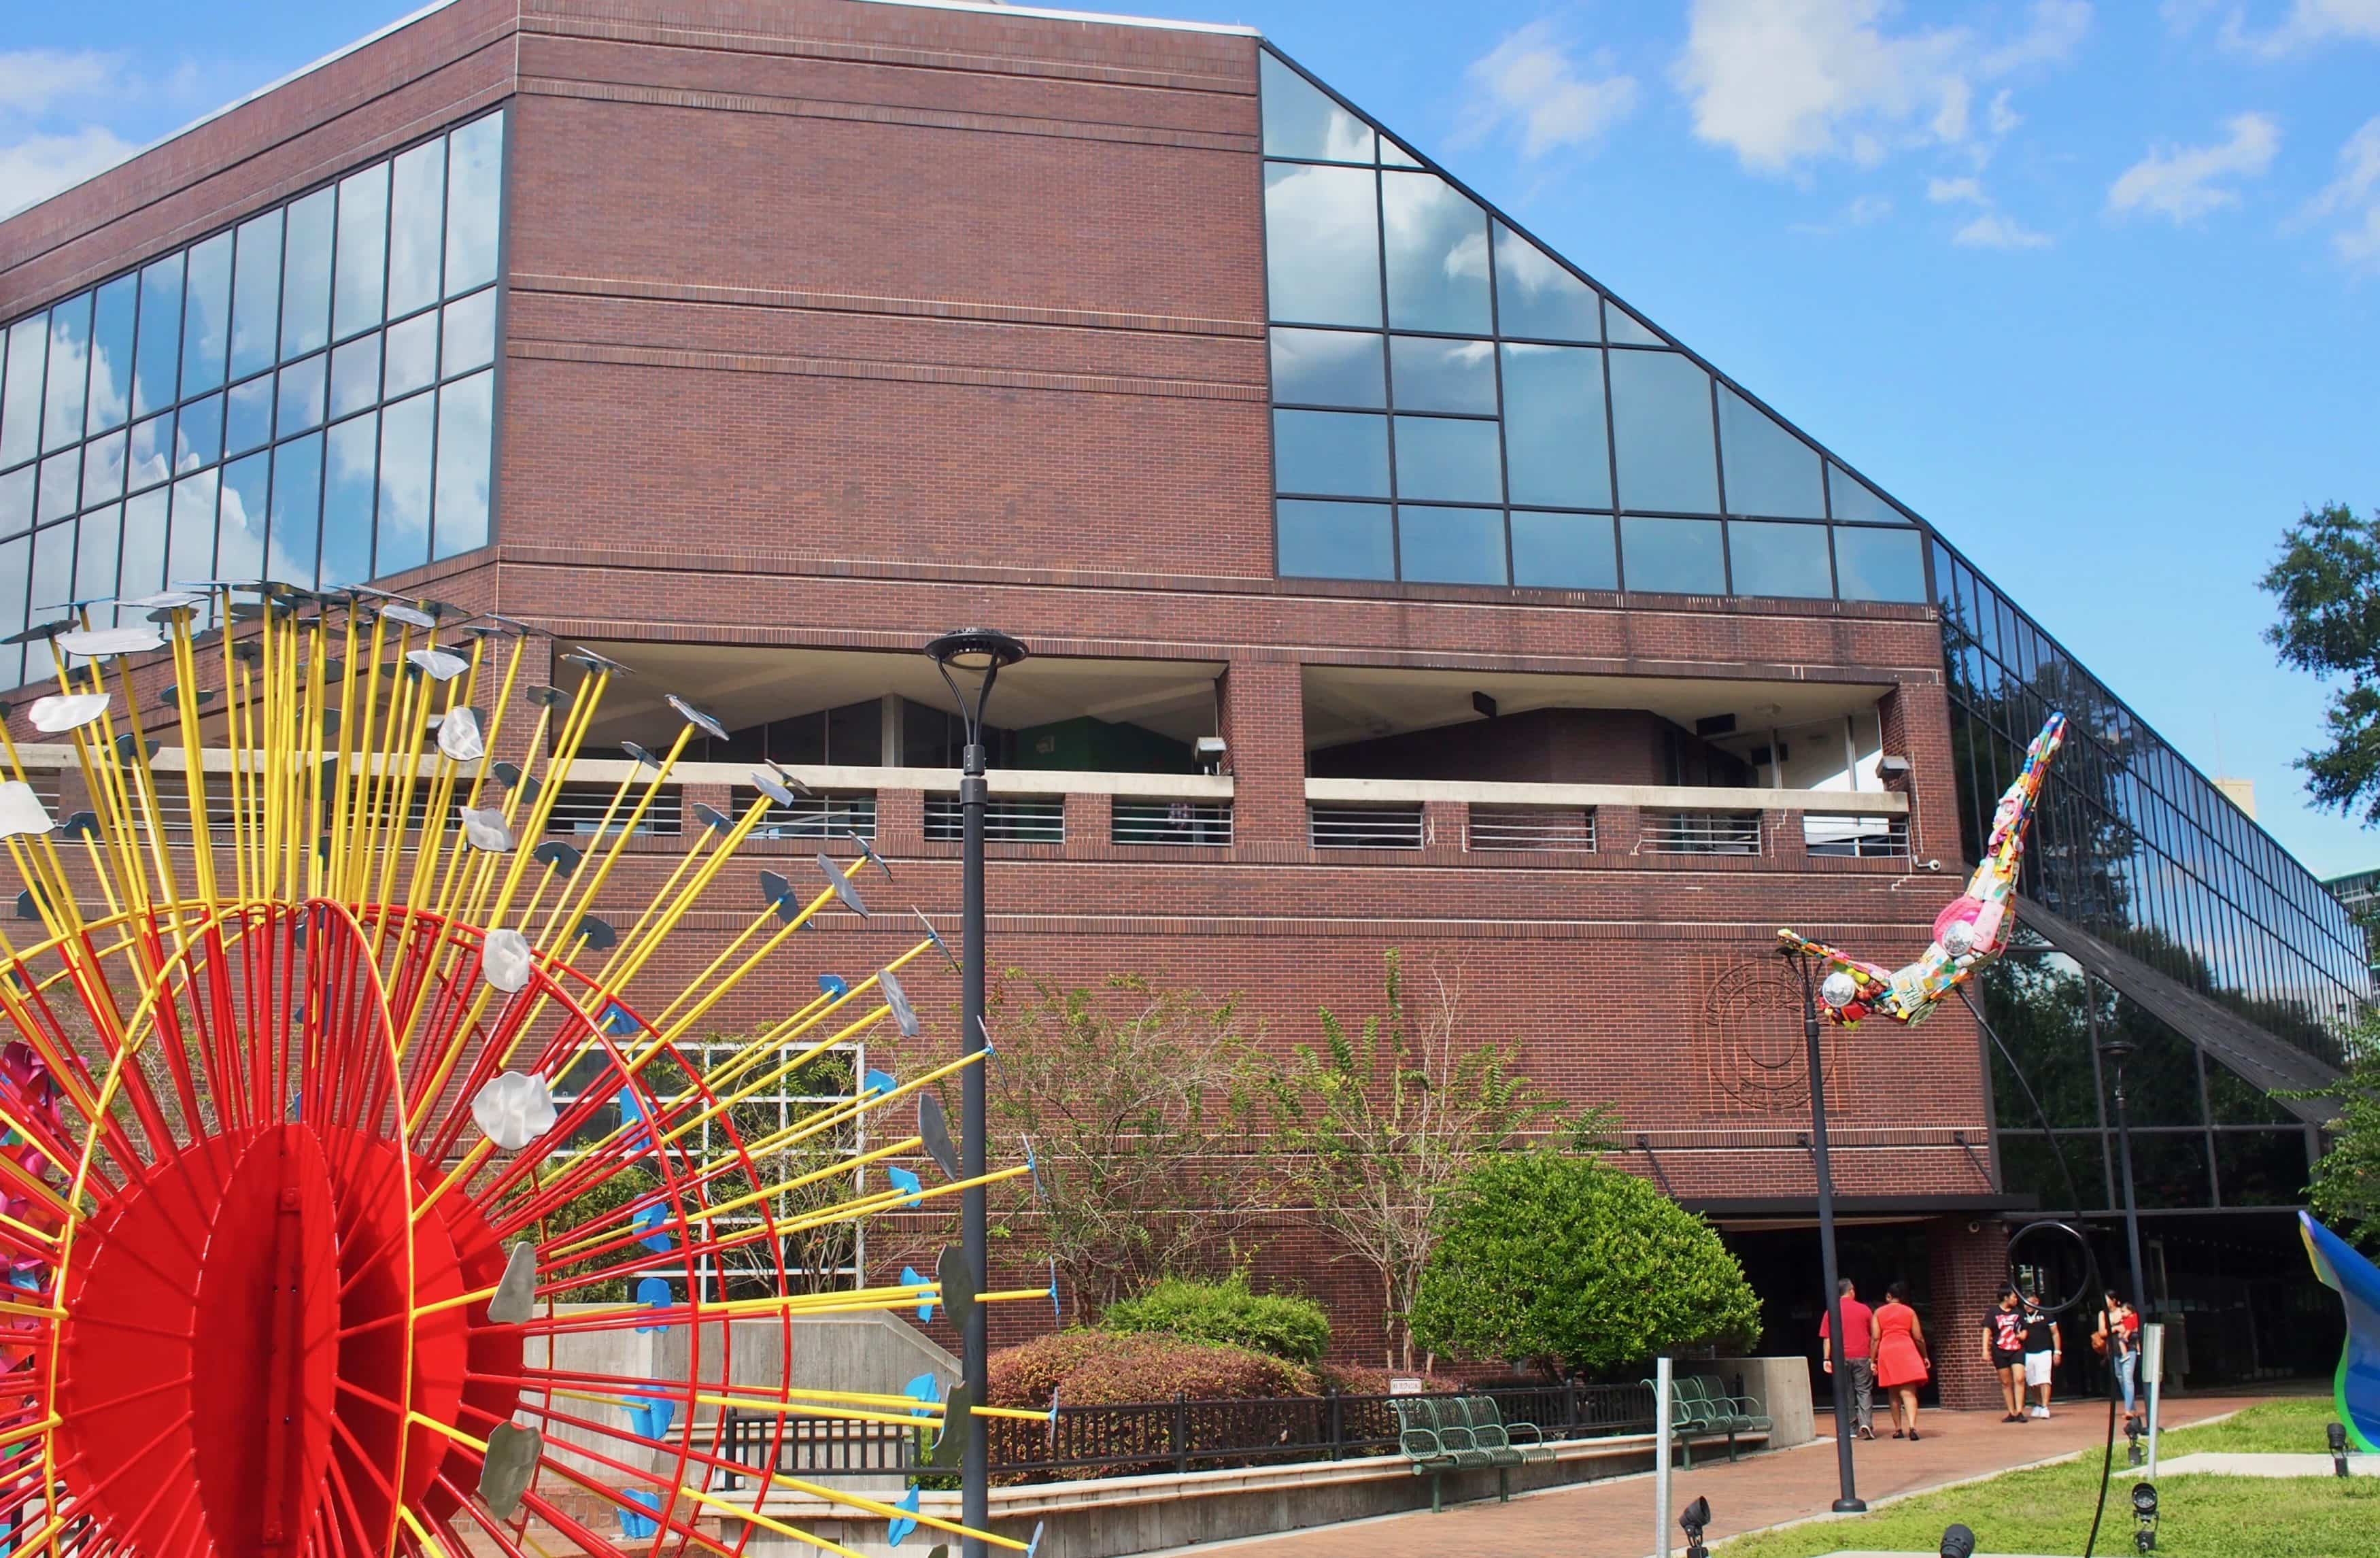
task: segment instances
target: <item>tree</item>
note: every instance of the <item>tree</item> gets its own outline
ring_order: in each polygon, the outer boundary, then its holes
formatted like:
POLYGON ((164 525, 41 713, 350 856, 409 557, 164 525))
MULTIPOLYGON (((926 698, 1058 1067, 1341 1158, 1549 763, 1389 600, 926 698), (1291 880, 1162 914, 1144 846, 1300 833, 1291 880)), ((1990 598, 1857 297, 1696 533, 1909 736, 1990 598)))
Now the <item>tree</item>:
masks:
POLYGON ((1413 1315, 1414 1333, 1426 1345, 1481 1359, 1537 1362, 1579 1374, 1634 1366, 1658 1354, 1706 1341, 1748 1346, 1758 1339, 1760 1305, 1736 1260, 1707 1224, 1644 1181, 1596 1159, 1541 1150, 1491 1160, 1466 1175, 1449 1200, 1443 1231, 1420 1283, 1413 1315))
POLYGON ((1001 1221, 1001 1236, 1039 1238, 1075 1294, 1098 1308, 1163 1276, 1226 1270, 1235 1237, 1257 1213, 1263 1198, 1245 1193, 1260 1136, 1253 1130, 1262 1089, 1255 1029, 1234 996, 1215 1002, 1196 990, 1163 988, 1138 975, 1114 974, 1096 988, 1073 988, 1014 968, 1006 970, 987 1004, 999 1058, 987 1073, 988 1126, 997 1138, 1029 1138, 1037 1163, 1038 1200, 1028 1192, 1001 1221))
POLYGON ((2317 803, 2349 813, 2360 809, 2366 825, 2380 824, 2380 509, 2362 520, 2344 504, 2307 509, 2282 537, 2282 554, 2259 582, 2277 601, 2280 619, 2265 633, 2283 663, 2340 684, 2332 689, 2325 716, 2330 744, 2296 760, 2317 803))
POLYGON ((2362 1056, 2327 1088, 2297 1096, 2331 1100, 2340 1111, 2325 1128, 2327 1147, 2314 1167, 2308 1195, 2310 1211, 2336 1232, 2368 1249, 2380 1249, 2380 1020, 2367 1016, 2355 1038, 2353 1050, 2362 1056))
POLYGON ((1408 1011, 1400 951, 1391 947, 1385 953, 1385 1005, 1353 1032, 1327 1007, 1318 1013, 1325 1042, 1295 1045, 1274 1082, 1276 1144, 1291 1184, 1346 1250, 1376 1270, 1383 1303, 1385 1360, 1390 1368, 1412 1367, 1415 1340, 1406 1323, 1417 1284, 1436 1241, 1434 1220, 1444 1194, 1484 1159, 1514 1147, 1527 1133, 1561 1125, 1584 1140, 1605 1130, 1609 1118, 1597 1111, 1571 1121, 1564 1105, 1515 1070, 1516 1048, 1494 1042, 1467 1046, 1459 1039, 1460 981, 1435 966, 1428 972, 1420 1012, 1408 1011))

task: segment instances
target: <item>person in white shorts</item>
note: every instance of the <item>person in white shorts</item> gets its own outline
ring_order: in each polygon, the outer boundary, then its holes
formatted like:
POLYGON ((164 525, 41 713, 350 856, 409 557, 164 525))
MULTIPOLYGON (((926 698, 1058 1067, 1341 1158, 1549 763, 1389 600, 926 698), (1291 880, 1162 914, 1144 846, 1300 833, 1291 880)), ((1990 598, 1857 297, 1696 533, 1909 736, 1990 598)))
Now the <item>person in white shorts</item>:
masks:
POLYGON ((2056 1366, 2062 1361, 2062 1343, 2056 1322, 2028 1300, 2024 1308, 2024 1344, 2023 1376, 2027 1393, 2034 1398, 2029 1413, 2033 1418, 2043 1419, 2050 1418, 2049 1404, 2056 1366))

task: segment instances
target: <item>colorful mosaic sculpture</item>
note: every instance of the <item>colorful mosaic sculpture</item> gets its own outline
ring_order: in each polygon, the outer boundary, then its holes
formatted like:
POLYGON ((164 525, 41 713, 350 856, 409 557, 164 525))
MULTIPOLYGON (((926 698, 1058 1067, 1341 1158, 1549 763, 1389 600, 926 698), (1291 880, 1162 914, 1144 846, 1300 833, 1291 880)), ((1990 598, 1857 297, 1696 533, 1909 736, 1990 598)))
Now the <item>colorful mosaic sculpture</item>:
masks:
POLYGON ((1937 916, 1932 943, 1918 960, 1895 971, 1861 961, 1836 948, 1780 929, 1778 934, 1786 949, 1816 956, 1828 969, 1818 989, 1820 1006, 1833 1023, 1847 1027, 1876 1014, 1908 1025, 1922 1021, 1941 999, 2002 954, 2012 926, 2011 905, 2025 836, 2051 761, 2062 742, 2066 717, 2053 712, 2029 747, 2020 772, 1998 803, 1982 858, 1963 894, 1937 916))
POLYGON ((959 1182, 867 1189, 861 1165, 920 1152, 923 1131, 860 1150, 856 1127, 982 1059, 979 1051, 905 1079, 846 1065, 837 1095, 757 1132, 745 1107, 888 1024, 916 1031, 898 973, 942 946, 932 930, 879 971, 782 1002, 783 956, 823 909, 867 914, 856 879, 875 857, 816 858, 821 882, 740 890, 717 955, 686 955, 677 930, 691 909, 729 910, 728 864, 790 790, 766 771, 737 816, 710 811, 683 854, 623 860, 693 738, 724 733, 690 705, 668 750, 588 764, 579 752, 618 664, 584 650, 554 657, 560 688, 521 685, 528 635, 506 623, 374 595, 210 585, 118 604, 128 626, 51 625, 58 688, 25 712, 55 747, 6 749, 0 837, 21 882, 18 935, 0 939, 0 1247, 9 1278, 0 1307, 0 1553, 365 1555, 738 1552, 756 1530, 848 1552, 770 1514, 771 1493, 823 1497, 851 1518, 961 1531, 936 1516, 783 1475, 796 1419, 878 1425, 948 1456, 970 1425, 965 1404, 802 1388, 789 1369, 797 1318, 1048 1296, 992 1293, 950 1251, 931 1277, 856 1288, 808 1278, 788 1243, 889 1210, 953 1197, 959 1182), (722 1043, 712 1031, 728 999, 773 1013, 750 1038, 722 1043), (555 837, 555 805, 569 791, 601 819, 555 837), (72 814, 36 793, 60 769, 72 814))
POLYGON ((2380 1269, 2302 1210, 2298 1215, 2308 1254, 2319 1281, 2339 1294, 2345 1311, 2347 1335, 2334 1382, 2335 1407, 2355 1447, 2365 1454, 2380 1453, 2380 1269))

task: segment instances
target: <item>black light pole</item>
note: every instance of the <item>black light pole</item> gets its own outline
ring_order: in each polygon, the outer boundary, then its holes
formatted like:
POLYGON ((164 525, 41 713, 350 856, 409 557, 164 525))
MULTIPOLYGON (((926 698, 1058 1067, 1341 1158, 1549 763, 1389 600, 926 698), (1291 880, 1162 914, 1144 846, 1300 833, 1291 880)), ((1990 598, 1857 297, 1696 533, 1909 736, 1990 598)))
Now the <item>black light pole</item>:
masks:
POLYGON ((2125 1224, 2132 1289, 2130 1299, 2145 1324, 2149 1312, 2141 1248, 2132 1160, 2129 1134, 2128 1102, 2125 1082, 2125 1063, 2139 1051, 2137 1043, 2120 1031, 2102 1041, 2094 981, 2088 973, 2084 974, 2088 1034, 2095 1052, 2112 1066, 2113 1097, 2118 1128, 2125 1224))
MULTIPOLYGON (((963 824, 962 877, 962 1054, 982 1042, 986 987, 984 874, 985 825, 988 804, 987 755, 982 742, 983 712, 999 671, 1026 656, 1026 646, 1009 635, 982 627, 944 633, 926 645, 925 652, 933 660, 957 702, 965 734, 960 796, 963 824), (960 679, 972 678, 972 703, 960 679)), ((981 1180, 987 1165, 984 1065, 978 1063, 963 1072, 961 1169, 970 1187, 962 1192, 963 1253, 975 1284, 981 1288, 988 1267, 987 1202, 981 1180)), ((962 1523, 979 1532, 990 1525, 988 1439, 978 1425, 964 1441, 962 1470, 962 1523)), ((988 1331, 985 1307, 978 1303, 968 1308, 961 1339, 964 1381, 978 1402, 987 1382, 988 1331)), ((963 1538, 963 1558, 985 1558, 986 1547, 980 1537, 963 1538)))
POLYGON ((1828 1345, 1835 1361, 1832 1390, 1836 1423, 1840 1495, 1830 1508, 1839 1513, 1864 1512, 1867 1505, 1856 1496, 1850 1380, 1839 1278, 1833 1195, 1828 1153, 1819 1017, 1810 955, 1788 948, 1782 954, 1795 964, 1801 986, 1813 1122, 1813 1149, 1822 1252, 1823 1277, 1828 1312, 1828 1345))

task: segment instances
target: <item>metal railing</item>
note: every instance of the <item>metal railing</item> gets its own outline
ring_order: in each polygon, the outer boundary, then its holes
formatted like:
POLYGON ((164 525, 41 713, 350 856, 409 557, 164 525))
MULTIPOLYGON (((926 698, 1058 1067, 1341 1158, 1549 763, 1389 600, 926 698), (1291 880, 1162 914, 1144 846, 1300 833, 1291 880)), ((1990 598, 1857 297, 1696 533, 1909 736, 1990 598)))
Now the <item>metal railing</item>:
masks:
POLYGON ((1897 815, 1864 816, 1804 812, 1803 822, 1805 852, 1813 856, 1886 858, 1906 858, 1911 852, 1907 817, 1897 815))
MULTIPOLYGON (((1063 797, 992 798, 986 807, 985 835, 987 843, 1062 844, 1065 840, 1063 797)), ((959 797, 949 795, 929 795, 925 799, 923 837, 929 842, 962 842, 964 826, 959 797)))
POLYGON ((1597 848, 1596 814, 1592 808, 1495 807, 1475 805, 1469 806, 1466 825, 1466 847, 1475 851, 1546 851, 1591 854, 1597 848))
MULTIPOLYGON (((559 787, 546 822, 545 833, 578 835, 614 834, 624 830, 645 794, 645 785, 638 780, 622 796, 618 785, 597 782, 565 782, 559 787), (603 826, 606 810, 612 809, 612 822, 603 826)), ((661 786, 632 830, 635 835, 676 835, 682 829, 682 792, 676 785, 661 786)))
POLYGON ((1117 845, 1192 846, 1228 846, 1232 841, 1232 805, 1231 801, 1196 802, 1185 800, 1128 800, 1118 798, 1111 803, 1111 842, 1117 845))
POLYGON ((1425 843, 1423 809, 1420 803, 1378 806, 1309 804, 1310 846, 1316 849, 1341 848, 1419 849, 1425 843))
MULTIPOLYGON (((917 1430, 888 1424, 843 1419, 748 1413, 729 1407, 722 1416, 722 1458, 757 1472, 770 1464, 772 1449, 775 1473, 805 1479, 900 1476, 916 1470, 919 1460, 917 1430)), ((722 1479, 726 1491, 740 1489, 745 1477, 730 1471, 722 1479)))
POLYGON ((1758 812, 1647 810, 1643 816, 1640 849, 1654 854, 1756 856, 1762 854, 1761 820, 1758 812))
MULTIPOLYGON (((854 834, 872 841, 877 835, 877 791, 820 792, 796 797, 794 807, 772 805, 753 832, 754 838, 795 839, 839 837, 854 834)), ((759 797, 758 789, 739 785, 733 790, 731 815, 740 817, 759 797)))

